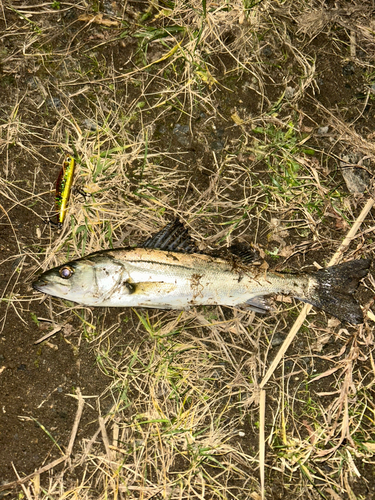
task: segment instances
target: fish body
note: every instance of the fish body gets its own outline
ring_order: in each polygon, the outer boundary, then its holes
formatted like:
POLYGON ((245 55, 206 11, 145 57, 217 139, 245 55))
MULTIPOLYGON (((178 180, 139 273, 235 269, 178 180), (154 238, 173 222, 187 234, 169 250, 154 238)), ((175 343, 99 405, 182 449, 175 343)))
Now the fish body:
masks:
POLYGON ((308 276, 279 275, 271 273, 266 273, 255 266, 243 266, 234 268, 232 264, 222 259, 200 254, 186 254, 146 248, 122 249, 99 252, 46 272, 34 286, 50 294, 92 306, 145 307, 172 309, 181 309, 196 305, 224 305, 233 306, 246 303, 257 297, 275 293, 290 294, 303 297, 308 291, 310 280, 308 276), (68 278, 61 277, 64 269, 73 274, 68 278))
POLYGON ((34 288, 42 292, 89 306, 130 307, 143 307, 167 309, 183 309, 199 305, 245 306, 264 313, 268 308, 265 297, 276 294, 290 295, 300 300, 311 303, 344 320, 357 324, 363 320, 361 308, 352 295, 362 277, 366 275, 371 262, 364 259, 353 261, 319 271, 313 274, 289 274, 267 272, 261 267, 235 257, 228 259, 197 253, 190 239, 185 238, 181 244, 184 249, 189 243, 191 252, 185 253, 173 244, 165 244, 165 235, 169 235, 170 231, 164 229, 164 234, 159 233, 153 237, 142 247, 100 251, 47 271, 33 284, 34 288))

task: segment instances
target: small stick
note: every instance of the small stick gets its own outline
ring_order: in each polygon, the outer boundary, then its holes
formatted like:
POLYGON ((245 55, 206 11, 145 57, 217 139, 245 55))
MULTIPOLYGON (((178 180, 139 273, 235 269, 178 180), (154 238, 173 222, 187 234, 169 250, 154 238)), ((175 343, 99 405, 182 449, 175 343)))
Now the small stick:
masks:
POLYGON ((82 396, 82 394, 79 387, 76 388, 76 393, 78 401, 78 406, 76 414, 75 419, 71 433, 70 439, 66 453, 66 454, 69 458, 71 456, 74 444, 78 429, 79 423, 81 419, 82 414, 84 405, 84 400, 82 396))
MULTIPOLYGON (((305 304, 297 319, 293 325, 289 333, 270 366, 259 386, 261 390, 268 381, 296 335, 297 334, 312 306, 309 304, 305 304)), ((368 213, 375 203, 375 199, 371 198, 367 202, 360 214, 345 238, 329 262, 328 267, 336 264, 340 259, 343 253, 354 238, 359 228, 364 221, 368 213)))
POLYGON ((49 332, 45 335, 34 342, 34 345, 38 344, 44 341, 58 332, 62 329, 62 327, 61 325, 57 325, 53 330, 49 332))
POLYGON ((356 34, 354 30, 351 30, 350 33, 350 56, 353 58, 357 57, 356 56, 356 34))
MULTIPOLYGON (((84 451, 83 451, 80 463, 82 465, 86 459, 86 458, 90 452, 93 445, 101 432, 101 428, 99 425, 99 427, 95 433, 87 444, 84 451)), ((103 424, 106 424, 107 422, 111 417, 116 405, 114 404, 109 411, 107 415, 103 420, 103 424)))
MULTIPOLYGON (((259 417, 260 426, 259 431, 259 452, 260 474, 261 496, 262 500, 265 498, 264 495, 265 473, 264 469, 265 463, 265 393, 264 387, 270 378, 302 325, 312 307, 310 304, 305 304, 303 308, 280 349, 267 371, 259 386, 260 390, 259 417)), ((371 198, 367 202, 360 214, 345 238, 329 262, 328 266, 335 265, 340 259, 343 253, 355 236, 359 228, 364 221, 368 213, 374 205, 375 199, 371 198)))
POLYGON ((365 206, 362 210, 360 214, 340 246, 331 259, 328 265, 329 266, 335 265, 339 260, 342 254, 346 249, 354 238, 361 225, 364 221, 368 213, 373 207, 375 202, 375 198, 370 198, 367 202, 365 206))
POLYGON ((265 412, 266 396, 266 392, 264 389, 260 389, 259 412, 259 455, 260 477, 261 495, 261 499, 264 500, 265 498, 265 412))
POLYGON ((23 484, 27 482, 34 477, 34 476, 39 475, 55 467, 66 460, 68 457, 65 455, 61 457, 50 463, 46 465, 34 472, 24 477, 12 482, 2 485, 0 485, 0 492, 3 491, 11 489, 15 487, 23 484))
POLYGON ((102 437, 107 456, 108 460, 111 461, 112 459, 112 452, 110 448, 110 445, 108 435, 106 429, 104 420, 102 416, 99 416, 99 424, 100 430, 102 437))
POLYGON ((77 388, 78 402, 78 408, 76 414, 75 420, 71 434, 70 440, 68 445, 67 452, 63 456, 44 466, 35 471, 29 475, 12 482, 6 484, 0 485, 0 492, 11 489, 24 484, 34 477, 43 473, 55 467, 61 463, 65 462, 69 459, 72 452, 73 447, 78 428, 79 422, 81 418, 84 402, 79 388, 77 388))

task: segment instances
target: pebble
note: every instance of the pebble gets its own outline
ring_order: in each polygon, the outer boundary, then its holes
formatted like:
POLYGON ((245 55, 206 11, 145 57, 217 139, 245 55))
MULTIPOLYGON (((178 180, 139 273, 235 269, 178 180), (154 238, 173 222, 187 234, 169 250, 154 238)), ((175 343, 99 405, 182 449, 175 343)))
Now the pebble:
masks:
POLYGON ((343 65, 342 72, 344 76, 350 76, 354 74, 355 72, 355 67, 353 63, 351 62, 349 62, 349 63, 344 66, 343 65))
POLYGON ((285 338, 286 337, 280 334, 275 334, 272 338, 271 342, 271 346, 274 347, 276 347, 280 345, 284 342, 285 338))
POLYGON ((354 194, 359 194, 365 192, 368 187, 370 183, 370 176, 365 167, 364 169, 362 158, 354 153, 344 156, 341 162, 340 161, 341 172, 344 179, 347 187, 350 192, 354 194))
POLYGON ((98 126, 96 122, 90 119, 86 118, 87 119, 83 120, 83 124, 87 130, 93 131, 97 131, 98 130, 98 126))
POLYGON ((211 142, 211 146, 212 150, 217 151, 221 151, 224 147, 224 145, 222 141, 219 140, 211 142))
POLYGON ((51 99, 47 99, 46 102, 47 107, 52 108, 60 108, 61 106, 61 101, 58 97, 54 97, 51 99))
POLYGON ((176 124, 173 129, 173 133, 180 144, 185 147, 189 147, 191 142, 190 135, 190 129, 188 125, 184 125, 176 124))
POLYGON ((324 135, 328 133, 329 129, 329 127, 327 126, 322 126, 324 127, 319 127, 317 133, 320 135, 324 135))
POLYGON ((296 91, 297 90, 292 87, 288 86, 285 90, 285 98, 287 99, 291 99, 294 95, 296 91))

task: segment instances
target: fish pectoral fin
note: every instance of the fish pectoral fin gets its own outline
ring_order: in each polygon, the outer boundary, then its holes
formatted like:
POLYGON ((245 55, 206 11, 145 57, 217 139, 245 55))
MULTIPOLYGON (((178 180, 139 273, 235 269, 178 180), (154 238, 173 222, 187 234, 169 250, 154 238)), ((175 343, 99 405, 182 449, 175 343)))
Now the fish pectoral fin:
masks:
POLYGON ((268 302, 266 297, 264 296, 255 296, 257 297, 253 297, 245 302, 245 303, 238 305, 238 307, 245 309, 251 310, 258 313, 264 314, 268 312, 271 308, 270 304, 268 302))

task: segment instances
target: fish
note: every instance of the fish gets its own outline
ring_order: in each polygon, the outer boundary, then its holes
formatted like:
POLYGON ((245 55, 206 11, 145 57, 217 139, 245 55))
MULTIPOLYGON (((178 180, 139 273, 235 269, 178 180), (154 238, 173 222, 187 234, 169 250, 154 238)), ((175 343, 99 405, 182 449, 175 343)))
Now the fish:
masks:
POLYGON ((225 256, 201 252, 183 224, 176 218, 138 247, 118 248, 99 251, 69 262, 44 272, 32 285, 37 291, 87 306, 138 307, 181 310, 200 305, 215 305, 247 308, 263 314, 271 310, 266 298, 273 295, 286 295, 311 304, 343 321, 355 324, 363 323, 363 313, 360 305, 353 294, 371 267, 371 259, 352 260, 311 273, 283 273, 268 271, 257 263, 257 257, 253 250, 238 246, 230 247, 225 256))

